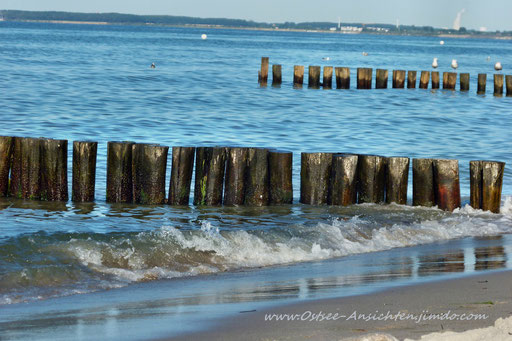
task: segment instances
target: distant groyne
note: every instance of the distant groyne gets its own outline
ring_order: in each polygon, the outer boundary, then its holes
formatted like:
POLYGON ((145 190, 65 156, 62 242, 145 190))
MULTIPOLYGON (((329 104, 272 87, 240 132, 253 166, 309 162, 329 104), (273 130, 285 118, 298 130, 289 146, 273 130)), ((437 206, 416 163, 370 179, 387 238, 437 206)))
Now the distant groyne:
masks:
MULTIPOLYGON (((166 172, 169 147, 160 145, 123 141, 107 143, 107 158, 106 201, 110 203, 130 203, 148 205, 189 205, 191 183, 195 172, 193 204, 200 206, 262 206, 288 204, 293 203, 292 168, 293 152, 266 148, 240 147, 204 147, 182 146, 172 147, 172 166, 168 193, 166 197, 166 172)), ((388 203, 407 204, 410 158, 344 153, 301 153, 300 186, 300 203, 310 205, 351 205, 361 203, 388 203)), ((42 138, 0 136, 0 196, 43 201, 68 201, 68 141, 42 138)), ((461 205, 458 161, 442 159, 412 159, 413 206, 436 206, 450 212, 461 205)), ((505 162, 476 160, 470 162, 471 195, 470 204, 475 208, 499 213, 505 162)), ((95 200, 95 185, 97 142, 89 141, 74 141, 72 151, 72 202, 89 202, 95 200)))
MULTIPOLYGON (((333 89, 333 69, 336 89, 349 89, 354 86, 358 89, 388 89, 390 74, 388 69, 376 69, 374 73, 373 68, 356 68, 356 83, 352 84, 350 67, 342 67, 324 66, 322 74, 321 66, 310 65, 307 69, 307 87, 311 89, 333 89)), ((392 70, 391 77, 391 87, 397 89, 412 89, 417 87, 421 89, 442 89, 455 91, 458 83, 458 89, 463 92, 470 91, 470 73, 465 73, 430 71, 402 70, 392 70)), ((512 96, 512 75, 505 75, 497 72, 493 77, 493 96, 512 96)), ((258 81, 261 86, 267 86, 269 78, 269 72, 270 68, 269 57, 262 57, 260 70, 258 72, 258 81)), ((291 84, 296 88, 303 88, 305 81, 305 67, 301 65, 295 65, 291 84)), ((281 64, 272 64, 272 86, 281 86, 283 80, 281 64)), ((477 76, 476 94, 485 94, 487 87, 487 74, 482 73, 477 76)))

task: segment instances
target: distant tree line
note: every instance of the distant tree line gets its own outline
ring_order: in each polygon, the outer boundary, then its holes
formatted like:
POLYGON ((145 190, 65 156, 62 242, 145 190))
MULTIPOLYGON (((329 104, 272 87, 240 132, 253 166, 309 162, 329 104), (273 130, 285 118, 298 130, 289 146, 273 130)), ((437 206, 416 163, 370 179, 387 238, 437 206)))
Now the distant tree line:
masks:
MULTIPOLYGON (((329 30, 333 28, 337 28, 338 24, 330 22, 307 22, 297 23, 293 22, 275 23, 264 23, 238 19, 216 18, 203 18, 180 16, 158 15, 139 15, 115 13, 82 13, 51 11, 36 11, 2 10, 0 14, 6 21, 65 21, 88 22, 105 22, 113 24, 147 24, 176 26, 195 25, 221 26, 226 27, 251 28, 269 28, 311 30, 329 30)), ((458 30, 436 28, 429 26, 401 25, 399 26, 389 24, 342 23, 343 26, 349 26, 361 28, 364 33, 415 35, 430 35, 434 36, 442 34, 460 34, 482 36, 512 36, 512 32, 481 32, 473 30, 468 30, 463 27, 458 30), (375 28, 381 28, 386 30, 375 31, 375 28)))

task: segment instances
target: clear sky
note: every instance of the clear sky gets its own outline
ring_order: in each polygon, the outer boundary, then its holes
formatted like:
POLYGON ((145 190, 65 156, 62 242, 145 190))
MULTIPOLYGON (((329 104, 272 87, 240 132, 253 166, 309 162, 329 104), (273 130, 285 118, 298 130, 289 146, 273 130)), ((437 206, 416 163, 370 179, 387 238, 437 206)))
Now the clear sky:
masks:
POLYGON ((71 11, 78 12, 114 12, 138 14, 173 15, 204 17, 212 17, 235 18, 266 22, 303 21, 322 21, 337 22, 339 17, 345 22, 382 23, 396 23, 397 18, 401 24, 424 26, 447 27, 451 28, 458 12, 465 8, 461 21, 461 26, 475 29, 486 27, 491 30, 512 30, 512 0, 314 0, 187 0, 183 1, 171 0, 8 0, 1 0, 0 5, 2 9, 71 11))

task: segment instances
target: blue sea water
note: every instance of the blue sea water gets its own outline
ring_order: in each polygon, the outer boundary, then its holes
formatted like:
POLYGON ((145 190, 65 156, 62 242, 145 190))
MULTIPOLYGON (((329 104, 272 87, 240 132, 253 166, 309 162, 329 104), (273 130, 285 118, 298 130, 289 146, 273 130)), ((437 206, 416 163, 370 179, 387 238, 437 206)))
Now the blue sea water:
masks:
MULTIPOLYGON (((163 280, 185 281, 199 278, 214 282, 216 273, 261 268, 286 278, 287 267, 308 262, 322 266, 335 259, 350 263, 362 254, 368 257, 363 264, 371 264, 373 252, 390 259, 397 248, 407 255, 371 271, 393 274, 395 264, 421 264, 422 254, 452 239, 467 244, 444 248, 446 254, 462 254, 463 269, 479 270, 477 252, 481 236, 505 236, 490 258, 499 258, 492 268, 507 268, 512 228, 512 134, 512 97, 492 96, 493 64, 501 60, 505 74, 512 73, 512 43, 508 40, 454 39, 427 37, 352 35, 322 33, 125 26, 44 24, 0 22, 0 135, 46 137, 73 140, 99 141, 96 200, 95 204, 45 203, 0 199, 0 304, 15 310, 21 304, 29 304, 28 312, 18 319, 25 322, 43 301, 89 295, 92 291, 109 297, 109 289, 124 287, 147 288, 148 282, 163 280), (460 161, 461 191, 465 203, 469 194, 469 161, 477 159, 506 161, 501 214, 492 214, 465 207, 451 214, 434 209, 397 206, 310 207, 298 205, 270 208, 213 208, 119 205, 105 204, 106 142, 118 140, 159 143, 170 146, 242 145, 286 149, 294 152, 294 198, 299 198, 300 152, 324 151, 378 154, 388 156, 454 158, 460 161), (450 71, 451 59, 458 59, 459 71, 471 74, 470 92, 410 89, 355 90, 355 68, 360 67, 430 71, 433 57, 439 58, 439 72, 450 71), (293 89, 292 84, 293 65, 350 66, 353 87, 349 90, 293 89), (283 83, 281 87, 259 87, 257 79, 261 56, 270 56, 270 64, 283 64, 283 83), (476 95, 476 74, 488 73, 487 94, 476 95)), ((300 271, 302 279, 289 275, 288 281, 300 281, 312 276, 327 287, 335 287, 323 273, 315 278, 307 264, 300 271)), ((336 283, 345 283, 353 274, 339 270, 336 283)), ((263 299, 254 293, 247 301, 272 300, 277 295, 270 293, 263 299)), ((421 266, 414 267, 404 278, 417 278, 421 266)), ((13 322, 0 314, 0 324, 4 329, 13 322)), ((119 329, 111 338, 123 339, 126 335, 119 329)), ((252 274, 265 286, 265 273, 260 276, 252 274)), ((69 312, 81 304, 71 300, 69 312)), ((350 282, 356 289, 366 280, 350 282)), ((12 338, 27 336, 13 331, 12 338)), ((15 330, 22 330, 25 325, 20 321, 15 330)), ((458 272, 448 267, 442 272, 458 272)))

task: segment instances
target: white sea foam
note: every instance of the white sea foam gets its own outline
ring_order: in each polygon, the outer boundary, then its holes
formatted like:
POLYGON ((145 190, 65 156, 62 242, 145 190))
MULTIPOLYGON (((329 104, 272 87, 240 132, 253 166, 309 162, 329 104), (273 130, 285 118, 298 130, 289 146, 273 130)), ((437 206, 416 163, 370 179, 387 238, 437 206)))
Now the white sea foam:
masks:
MULTIPOLYGON (((512 232, 512 198, 505 198, 502 214, 493 214, 466 206, 452 213, 430 219, 416 221, 408 219, 403 222, 380 226, 379 223, 357 216, 347 219, 334 218, 327 222, 320 222, 315 225, 296 225, 285 229, 269 230, 221 230, 213 222, 203 221, 200 230, 182 230, 169 226, 165 226, 154 232, 142 232, 135 236, 111 241, 71 240, 66 247, 84 265, 97 272, 113 276, 121 281, 127 282, 179 277, 230 270, 320 260, 362 253, 379 251, 471 236, 485 236, 512 232)), ((400 206, 396 209, 409 209, 400 206)), ((437 209, 426 209, 432 211, 437 209)))

